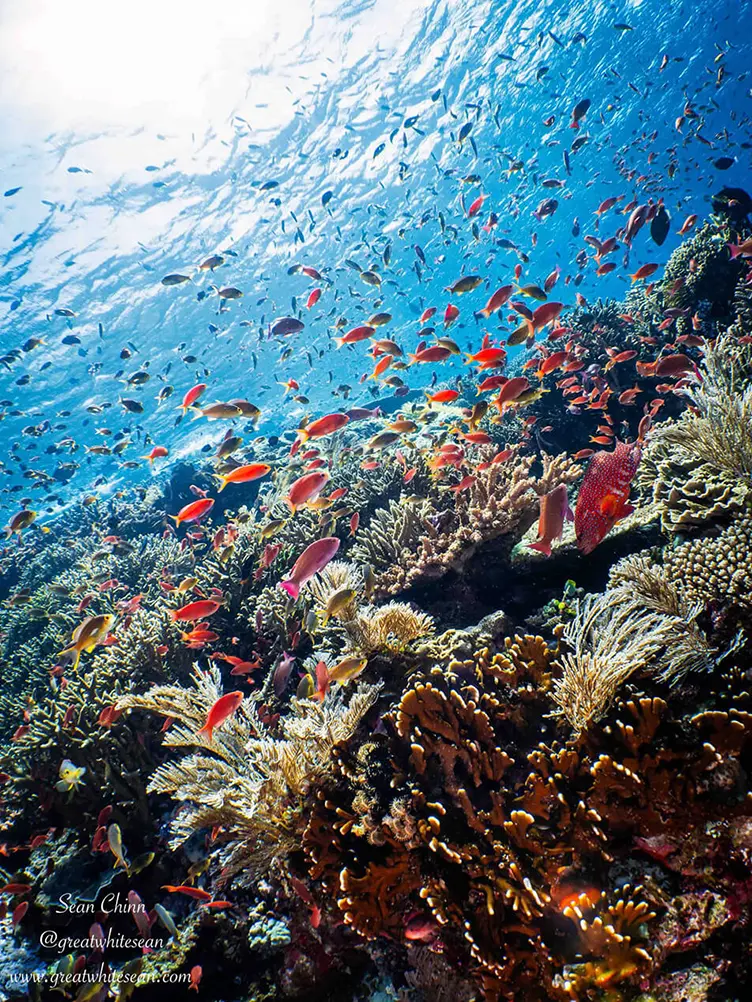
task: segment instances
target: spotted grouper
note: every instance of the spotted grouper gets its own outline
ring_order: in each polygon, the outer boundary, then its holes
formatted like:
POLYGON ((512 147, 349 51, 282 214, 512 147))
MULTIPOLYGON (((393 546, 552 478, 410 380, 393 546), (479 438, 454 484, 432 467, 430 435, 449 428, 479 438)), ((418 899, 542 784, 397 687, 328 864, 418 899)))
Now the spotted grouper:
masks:
POLYGON ((599 451, 592 457, 579 491, 575 512, 575 531, 579 549, 585 554, 591 553, 618 521, 629 515, 634 509, 627 501, 631 484, 639 464, 641 453, 640 445, 617 442, 613 452, 599 451))

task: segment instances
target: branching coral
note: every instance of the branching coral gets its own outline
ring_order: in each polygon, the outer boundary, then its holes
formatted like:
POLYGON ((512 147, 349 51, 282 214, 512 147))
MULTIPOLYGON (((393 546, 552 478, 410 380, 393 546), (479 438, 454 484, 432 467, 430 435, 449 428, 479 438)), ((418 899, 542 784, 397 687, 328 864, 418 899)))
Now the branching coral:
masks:
POLYGON ((184 843, 196 830, 211 829, 220 845, 216 852, 224 877, 239 876, 240 883, 249 883, 266 873, 274 861, 298 848, 305 823, 304 802, 332 770, 332 748, 350 737, 377 697, 377 687, 358 687, 347 703, 343 694, 331 695, 323 705, 309 700, 293 701, 291 713, 279 722, 280 737, 272 737, 257 718, 255 701, 243 700, 237 713, 216 730, 211 743, 198 732, 212 706, 222 694, 220 674, 215 667, 206 672, 195 669, 193 690, 171 685, 155 687, 143 695, 125 695, 118 704, 121 709, 143 709, 175 720, 164 739, 167 747, 201 749, 174 761, 163 764, 152 776, 148 788, 151 792, 168 793, 184 805, 173 822, 173 847, 184 843))
POLYGON ((538 515, 538 496, 549 491, 560 483, 571 484, 581 475, 581 469, 564 454, 554 457, 543 455, 541 476, 532 473, 534 456, 517 456, 504 464, 491 464, 484 470, 477 471, 467 489, 459 492, 451 505, 432 501, 392 503, 375 517, 365 529, 351 552, 353 559, 371 566, 376 573, 376 594, 382 597, 396 594, 424 580, 440 577, 450 570, 461 571, 480 545, 501 537, 508 537, 511 547, 527 530, 538 515))

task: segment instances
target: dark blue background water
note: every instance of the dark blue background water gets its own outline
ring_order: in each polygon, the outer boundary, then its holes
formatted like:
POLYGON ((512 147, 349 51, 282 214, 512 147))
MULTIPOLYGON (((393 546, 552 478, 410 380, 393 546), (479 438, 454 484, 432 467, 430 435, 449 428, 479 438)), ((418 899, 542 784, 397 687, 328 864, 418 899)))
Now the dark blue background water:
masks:
MULTIPOLYGON (((178 399, 209 368, 207 403, 242 395, 263 408, 259 433, 270 433, 343 406, 330 392, 343 382, 354 387, 349 404, 374 400, 358 377, 371 369, 364 344, 335 352, 333 322, 343 315, 352 326, 372 313, 379 298, 395 319, 383 332, 413 350, 422 308, 449 301, 442 289, 461 274, 480 273, 493 288, 509 280, 519 254, 494 242, 505 237, 529 256, 522 279, 539 283, 559 263, 563 276, 553 296, 572 306, 576 287, 562 284, 587 233, 610 236, 624 220, 609 213, 596 231, 594 209, 609 195, 663 197, 672 217, 672 234, 660 250, 641 232, 627 267, 598 279, 591 260, 579 290, 587 298, 623 296, 629 272, 647 261, 665 262, 687 213, 708 214, 710 194, 724 184, 749 185, 750 41, 750 6, 730 3, 543 4, 377 0, 344 4, 279 0, 274 4, 145 4, 109 13, 87 0, 62 6, 39 0, 26 6, 0 5, 0 166, 5 197, 0 198, 0 346, 5 353, 38 336, 45 341, 0 372, 4 438, 0 454, 9 472, 1 485, 29 484, 20 465, 51 473, 62 459, 83 464, 71 483, 80 492, 105 475, 99 493, 149 478, 149 469, 119 470, 117 457, 45 455, 47 447, 71 434, 81 446, 113 442, 94 431, 143 428, 177 459, 217 440, 227 426, 202 422, 174 424, 178 399), (269 320, 301 308, 314 282, 287 272, 296 263, 314 265, 331 281, 317 307, 304 315, 305 330, 282 343, 267 338, 269 320), (478 224, 495 211, 500 224, 477 239, 463 210, 481 190, 488 195, 478 224), (220 314, 209 283, 240 288, 245 295, 220 314), (365 285, 345 259, 382 270, 381 291, 365 285), (290 402, 276 382, 293 376, 311 405, 290 402), (573 104, 586 97, 592 104, 579 133, 568 127, 573 104), (555 215, 539 223, 531 210, 551 195, 560 201, 555 215), (198 271, 198 263, 217 251, 228 261, 214 276, 198 271), (123 378, 147 365, 152 378, 141 388, 124 386, 123 378), (117 404, 120 396, 142 400, 146 413, 133 418, 117 404), (564 170, 563 151, 585 133, 590 140, 571 157, 571 176, 564 170), (192 276, 191 283, 165 289, 159 280, 173 271, 192 276), (711 163, 724 154, 738 158, 732 169, 720 173, 711 163), (176 387, 171 399, 157 407, 156 395, 165 382, 176 387), (698 115, 676 130, 687 97, 698 115), (52 427, 36 438, 21 431, 47 419, 52 427), (567 182, 559 192, 540 187, 546 177, 567 182), (112 408, 92 417, 85 406, 109 402, 112 408), (460 183, 467 174, 480 174, 480 186, 460 183), (461 145, 456 138, 465 122, 473 128, 461 145), (76 313, 69 321, 52 313, 61 307, 76 313), (381 258, 387 242, 392 248, 388 269, 381 258)), ((489 295, 482 289, 458 302, 463 316, 452 332, 464 349, 499 324, 478 325, 471 317, 489 295)), ((415 388, 431 379, 431 367, 413 368, 405 378, 415 388)), ((444 382, 462 368, 458 361, 438 372, 444 382)), ((131 460, 147 450, 135 445, 120 458, 131 460)))

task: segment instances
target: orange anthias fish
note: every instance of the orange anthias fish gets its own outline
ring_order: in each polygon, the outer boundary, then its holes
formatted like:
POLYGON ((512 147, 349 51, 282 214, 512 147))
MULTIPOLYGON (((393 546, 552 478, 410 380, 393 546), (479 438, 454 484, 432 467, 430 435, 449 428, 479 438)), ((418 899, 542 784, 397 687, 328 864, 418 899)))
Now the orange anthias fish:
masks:
POLYGON ((316 420, 304 427, 298 429, 298 434, 302 442, 306 442, 311 439, 316 438, 321 438, 330 435, 344 427, 349 421, 348 415, 341 413, 332 413, 316 420))
POLYGON ((229 484, 241 484, 251 482, 264 476, 270 472, 271 468, 268 464, 262 463, 252 463, 236 467, 227 474, 215 476, 220 482, 219 493, 229 484))
POLYGON ((176 516, 167 516, 174 520, 177 526, 184 522, 197 522, 207 515, 214 505, 214 500, 210 498, 202 498, 183 507, 176 516))
POLYGON ((298 478, 291 486, 288 494, 285 499, 294 514, 298 507, 316 498, 330 479, 329 474, 325 471, 313 471, 298 478))
POLYGON ((198 730, 197 734, 205 735, 210 743, 213 739, 213 731, 235 713, 245 697, 241 691, 233 691, 222 696, 213 704, 208 713, 205 724, 198 730))
POLYGON ((174 610, 171 610, 169 614, 172 621, 191 622, 197 622, 217 612, 220 607, 220 602, 210 599, 193 602, 174 610))
POLYGON ((571 521, 574 517, 569 506, 566 486, 561 484, 552 491, 540 497, 540 516, 538 528, 538 537, 535 543, 530 544, 529 548, 536 550, 547 556, 551 556, 551 543, 561 537, 565 519, 571 521))
POLYGON ((599 451, 593 455, 580 488, 575 509, 575 529, 578 546, 583 553, 588 554, 603 540, 617 522, 630 514, 635 509, 627 503, 630 485, 638 467, 641 455, 640 445, 617 442, 613 452, 599 451))
POLYGON ((167 448, 163 446, 154 446, 150 453, 140 457, 149 461, 150 465, 158 458, 163 458, 167 457, 169 453, 167 448))

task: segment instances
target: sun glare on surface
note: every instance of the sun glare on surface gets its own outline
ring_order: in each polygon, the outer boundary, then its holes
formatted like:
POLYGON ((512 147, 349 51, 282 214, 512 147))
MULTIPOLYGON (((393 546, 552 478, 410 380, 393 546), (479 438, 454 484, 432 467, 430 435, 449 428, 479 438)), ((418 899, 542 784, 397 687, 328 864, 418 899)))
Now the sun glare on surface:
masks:
POLYGON ((303 0, 231 0, 217 5, 191 0, 132 0, 127 6, 99 0, 31 0, 26 4, 0 6, 0 100, 20 128, 34 123, 49 130, 133 127, 201 127, 215 121, 215 113, 245 93, 249 71, 268 64, 272 52, 288 52, 309 24, 310 14, 303 0))

